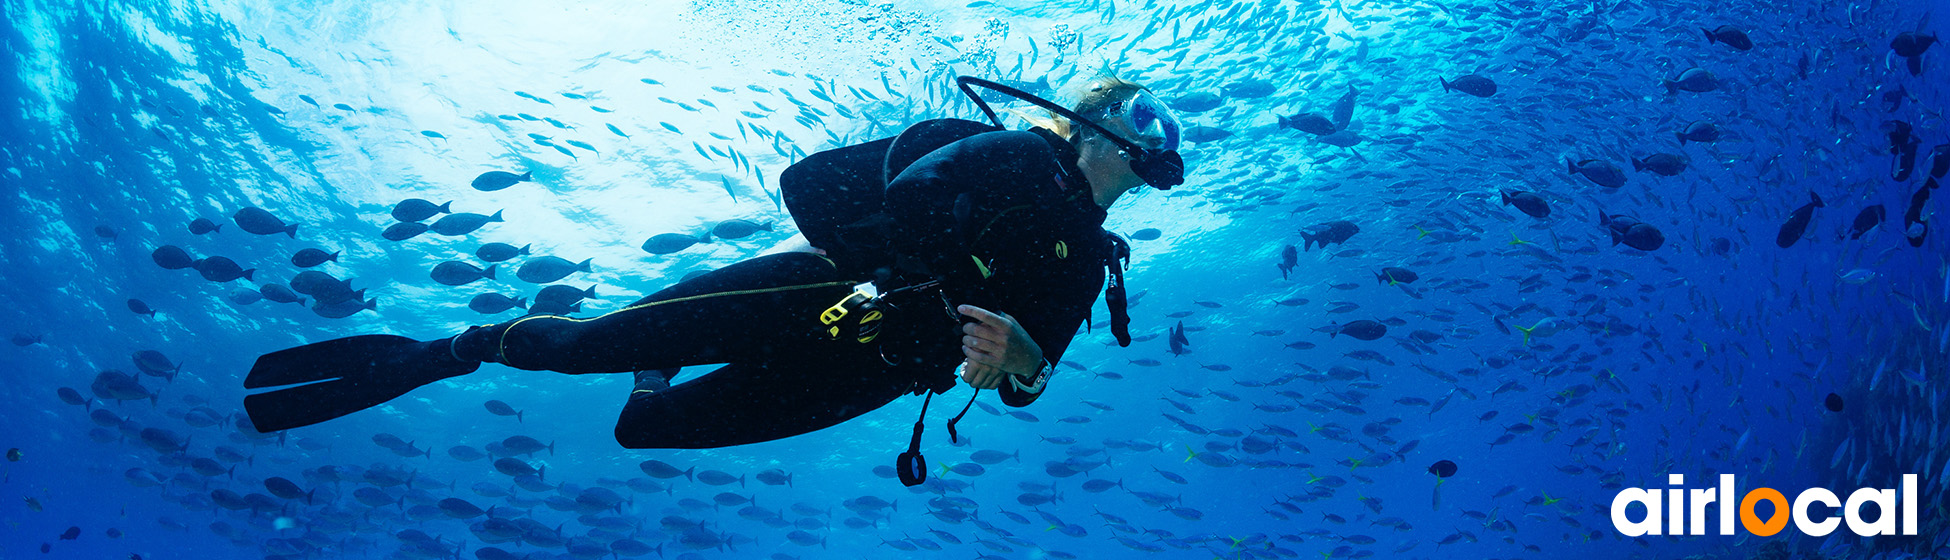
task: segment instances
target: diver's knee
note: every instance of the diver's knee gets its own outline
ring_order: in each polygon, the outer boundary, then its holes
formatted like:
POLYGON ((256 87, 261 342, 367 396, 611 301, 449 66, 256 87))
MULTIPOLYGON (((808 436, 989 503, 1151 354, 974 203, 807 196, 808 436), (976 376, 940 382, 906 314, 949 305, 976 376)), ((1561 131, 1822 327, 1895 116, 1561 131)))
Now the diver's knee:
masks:
POLYGON ((617 442, 626 449, 652 449, 658 447, 651 437, 639 430, 628 429, 625 424, 620 423, 616 426, 614 434, 617 442))

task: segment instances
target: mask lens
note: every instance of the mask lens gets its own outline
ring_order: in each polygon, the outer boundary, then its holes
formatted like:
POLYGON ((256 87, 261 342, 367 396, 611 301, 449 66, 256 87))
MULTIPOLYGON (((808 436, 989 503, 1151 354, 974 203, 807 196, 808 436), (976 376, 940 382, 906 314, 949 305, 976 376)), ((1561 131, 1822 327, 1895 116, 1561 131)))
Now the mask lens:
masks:
POLYGON ((1160 139, 1161 143, 1151 148, 1162 151, 1171 151, 1179 149, 1181 138, 1181 132, 1179 123, 1173 112, 1159 100, 1148 92, 1142 92, 1131 101, 1132 105, 1129 113, 1130 123, 1134 131, 1148 139, 1160 139))

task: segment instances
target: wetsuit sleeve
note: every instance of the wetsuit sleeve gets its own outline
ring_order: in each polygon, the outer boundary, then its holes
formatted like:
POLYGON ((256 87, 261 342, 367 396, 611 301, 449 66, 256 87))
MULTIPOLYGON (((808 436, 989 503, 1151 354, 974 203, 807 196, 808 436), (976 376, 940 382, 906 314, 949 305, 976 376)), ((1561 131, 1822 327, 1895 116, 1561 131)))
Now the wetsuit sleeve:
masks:
MULTIPOLYGON (((1010 242, 1021 253, 1015 266, 999 268, 996 280, 998 305, 1024 329, 1042 350, 1044 366, 1058 364, 1086 319, 1105 280, 1104 268, 1087 253, 1061 258, 1045 251, 1041 244, 1018 239, 1010 242)), ((1033 375, 1003 382, 999 392, 1004 404, 1015 407, 1028 406, 1042 394, 1052 368, 1036 372, 1013 372, 1033 375)), ((1033 224, 1022 224, 1009 231, 1018 232, 1027 230, 1033 224)))
POLYGON ((1043 356, 1037 372, 1011 372, 1011 378, 998 387, 1003 404, 1013 407, 1023 407, 1033 403, 1044 391, 1053 365, 1058 363, 1084 318, 1079 314, 1072 317, 1058 309, 1039 309, 1032 306, 1024 309, 1022 315, 1011 314, 1043 351, 1043 356), (1019 377, 1016 373, 1026 374, 1019 377))
POLYGON ((886 203, 898 233, 894 246, 906 264, 924 266, 931 276, 942 279, 952 301, 986 307, 987 297, 982 295, 983 265, 978 265, 968 250, 968 237, 974 232, 963 231, 963 224, 985 224, 1004 209, 1031 203, 1054 189, 1050 179, 1057 172, 1052 153, 1044 139, 1029 132, 994 132, 981 134, 950 144, 919 159, 888 184, 886 203))

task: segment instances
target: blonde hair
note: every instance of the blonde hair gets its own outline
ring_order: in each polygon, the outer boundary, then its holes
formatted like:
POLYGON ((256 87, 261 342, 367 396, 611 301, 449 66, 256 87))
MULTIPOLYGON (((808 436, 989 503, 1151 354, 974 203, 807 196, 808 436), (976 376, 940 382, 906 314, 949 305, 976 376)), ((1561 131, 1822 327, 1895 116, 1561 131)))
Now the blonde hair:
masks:
MULTIPOLYGON (((1083 84, 1083 90, 1077 102, 1071 109, 1078 114, 1090 118, 1101 118, 1103 112, 1147 89, 1138 83, 1122 79, 1104 70, 1083 84)), ((1070 120, 1047 110, 1042 110, 1037 114, 1015 109, 1004 109, 1010 114, 1022 119, 1035 128, 1044 128, 1066 139, 1075 140, 1078 133, 1089 128, 1074 126, 1070 120)))

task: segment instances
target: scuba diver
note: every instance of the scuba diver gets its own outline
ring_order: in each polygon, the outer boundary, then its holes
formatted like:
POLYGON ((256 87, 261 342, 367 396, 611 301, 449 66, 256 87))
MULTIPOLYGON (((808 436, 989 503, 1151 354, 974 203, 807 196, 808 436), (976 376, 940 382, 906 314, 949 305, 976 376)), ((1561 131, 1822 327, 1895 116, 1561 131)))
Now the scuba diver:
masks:
MULTIPOLYGON (((394 335, 361 335, 310 344, 261 355, 244 381, 246 389, 279 388, 245 397, 246 410, 258 431, 269 432, 315 424, 380 404, 429 383, 474 372, 482 363, 573 374, 635 372, 638 379, 615 427, 615 439, 626 448, 713 448, 775 440, 830 427, 911 394, 932 396, 952 389, 958 377, 979 390, 996 388, 1007 406, 1024 407, 1038 398, 1102 289, 1119 345, 1130 344, 1122 275, 1130 253, 1125 241, 1101 228, 1109 209, 1124 193, 1148 184, 1163 191, 1183 182, 1179 123, 1169 108, 1141 85, 1104 74, 1091 79, 1074 109, 992 82, 963 76, 957 82, 994 125, 959 119, 935 119, 912 125, 897 136, 816 153, 782 171, 779 181, 783 198, 810 248, 752 258, 678 283, 619 310, 589 319, 537 314, 425 342, 394 335), (1041 115, 1009 110, 1034 128, 1011 132, 971 85, 991 89, 1049 110, 1041 115), (685 384, 668 384, 681 366, 726 364, 685 384)), ((917 420, 913 440, 898 469, 904 484, 919 484, 927 469, 918 452, 922 422, 917 420)))

